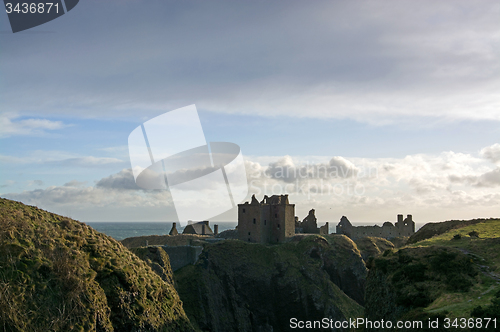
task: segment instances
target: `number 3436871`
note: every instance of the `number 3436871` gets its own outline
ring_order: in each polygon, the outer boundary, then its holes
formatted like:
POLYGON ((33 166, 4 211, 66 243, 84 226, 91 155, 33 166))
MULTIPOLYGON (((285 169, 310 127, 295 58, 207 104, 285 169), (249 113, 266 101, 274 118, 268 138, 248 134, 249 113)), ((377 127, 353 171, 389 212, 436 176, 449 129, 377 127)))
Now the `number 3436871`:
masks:
POLYGON ((52 11, 58 13, 59 9, 58 3, 18 3, 14 5, 11 3, 6 3, 6 12, 9 14, 15 12, 15 13, 24 14, 30 13, 32 14, 39 13, 37 14, 50 13, 52 9, 52 11))

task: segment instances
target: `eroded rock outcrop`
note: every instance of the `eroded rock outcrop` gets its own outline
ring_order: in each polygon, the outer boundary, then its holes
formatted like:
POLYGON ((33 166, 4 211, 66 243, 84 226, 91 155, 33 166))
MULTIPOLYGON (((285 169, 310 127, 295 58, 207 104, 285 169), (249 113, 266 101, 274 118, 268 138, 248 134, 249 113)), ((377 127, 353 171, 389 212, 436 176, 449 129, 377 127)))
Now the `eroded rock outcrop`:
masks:
POLYGON ((176 285, 186 311, 192 323, 202 330, 213 331, 287 331, 292 317, 301 320, 321 320, 324 316, 339 320, 351 317, 361 317, 363 313, 363 306, 345 294, 349 294, 361 302, 366 271, 362 259, 353 242, 345 237, 336 236, 328 237, 314 235, 306 237, 298 237, 287 243, 275 247, 230 240, 206 246, 197 263, 193 266, 188 266, 175 273, 176 285))

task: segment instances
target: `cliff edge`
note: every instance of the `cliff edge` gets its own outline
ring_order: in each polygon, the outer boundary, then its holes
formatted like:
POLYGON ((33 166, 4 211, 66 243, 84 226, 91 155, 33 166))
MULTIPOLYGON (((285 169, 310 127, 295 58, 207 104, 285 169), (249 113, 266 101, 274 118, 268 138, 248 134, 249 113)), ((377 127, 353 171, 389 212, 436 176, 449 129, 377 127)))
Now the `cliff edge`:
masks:
POLYGON ((118 242, 80 222, 16 202, 0 198, 0 326, 7 331, 193 331, 192 327, 182 307, 182 303, 172 284, 163 280, 144 262, 118 242))

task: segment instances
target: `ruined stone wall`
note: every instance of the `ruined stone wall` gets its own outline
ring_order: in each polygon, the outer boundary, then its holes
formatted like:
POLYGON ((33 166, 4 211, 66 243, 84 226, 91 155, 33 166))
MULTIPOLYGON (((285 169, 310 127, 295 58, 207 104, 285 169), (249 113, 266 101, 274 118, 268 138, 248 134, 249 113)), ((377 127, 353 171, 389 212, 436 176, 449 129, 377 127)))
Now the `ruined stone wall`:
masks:
POLYGON ((188 246, 164 246, 162 247, 168 255, 169 257, 172 270, 175 271, 187 265, 196 263, 200 254, 204 248, 200 246, 192 246, 186 245, 188 246))
POLYGON ((385 222, 382 227, 377 225, 373 226, 353 226, 344 215, 336 228, 337 234, 343 234, 353 239, 355 239, 370 236, 375 237, 379 237, 388 239, 396 237, 409 236, 415 233, 415 224, 412 219, 412 215, 407 215, 407 218, 403 220, 403 215, 398 215, 396 224, 392 224, 391 222, 385 222))
POLYGON ((282 238, 282 242, 283 241, 287 238, 295 236, 295 207, 294 203, 289 205, 285 205, 284 208, 284 214, 285 218, 284 222, 285 226, 284 238, 282 238))
POLYGON ((272 231, 271 212, 271 209, 269 205, 262 205, 261 207, 260 205, 261 225, 261 239, 260 243, 269 243, 271 239, 272 231))
POLYGON ((246 204, 242 204, 238 206, 238 238, 243 241, 250 242, 261 243, 262 239, 261 218, 261 210, 259 205, 246 204))
POLYGON ((327 222, 326 221, 325 225, 321 226, 319 229, 319 234, 322 235, 328 235, 329 233, 329 223, 327 222))
POLYGON ((410 225, 406 227, 396 227, 390 223, 385 223, 382 227, 378 226, 353 226, 350 230, 350 238, 354 239, 368 236, 385 238, 387 239, 396 237, 407 236, 411 236, 414 232, 410 225))

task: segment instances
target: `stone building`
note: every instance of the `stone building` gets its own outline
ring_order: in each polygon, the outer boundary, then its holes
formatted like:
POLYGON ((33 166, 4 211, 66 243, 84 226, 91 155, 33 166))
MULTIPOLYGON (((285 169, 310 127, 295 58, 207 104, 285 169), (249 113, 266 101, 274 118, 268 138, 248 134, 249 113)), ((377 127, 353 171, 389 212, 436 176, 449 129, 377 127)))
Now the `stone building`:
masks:
POLYGON ((415 233, 415 224, 412 219, 412 215, 407 215, 407 218, 403 219, 403 215, 399 214, 397 217, 397 221, 394 225, 390 222, 385 222, 381 227, 377 225, 373 226, 353 226, 347 218, 348 217, 343 216, 336 228, 336 233, 345 235, 353 239, 370 236, 376 237, 380 237, 388 239, 397 237, 410 236, 415 233))
POLYGON ((298 219, 298 217, 295 217, 295 233, 307 233, 316 234, 327 235, 329 231, 329 223, 326 221, 325 225, 318 228, 317 225, 317 219, 315 216, 315 210, 311 208, 308 215, 301 223, 298 219))
POLYGON ((289 204, 288 195, 274 195, 270 197, 266 195, 260 203, 253 195, 250 203, 238 204, 238 239, 248 242, 261 243, 282 243, 285 239, 295 235, 295 204, 289 204))
POLYGON ((172 227, 169 233, 169 235, 178 235, 178 231, 176 227, 176 223, 175 221, 172 225, 172 227))
MULTIPOLYGON (((198 222, 194 223, 190 222, 184 229, 182 233, 183 234, 187 234, 208 235, 217 235, 218 233, 218 225, 214 225, 214 229, 213 232, 209 225, 209 221, 201 221, 203 222, 198 222)), ((175 221, 172 225, 172 228, 168 235, 178 235, 178 232, 176 228, 176 224, 175 221)))

